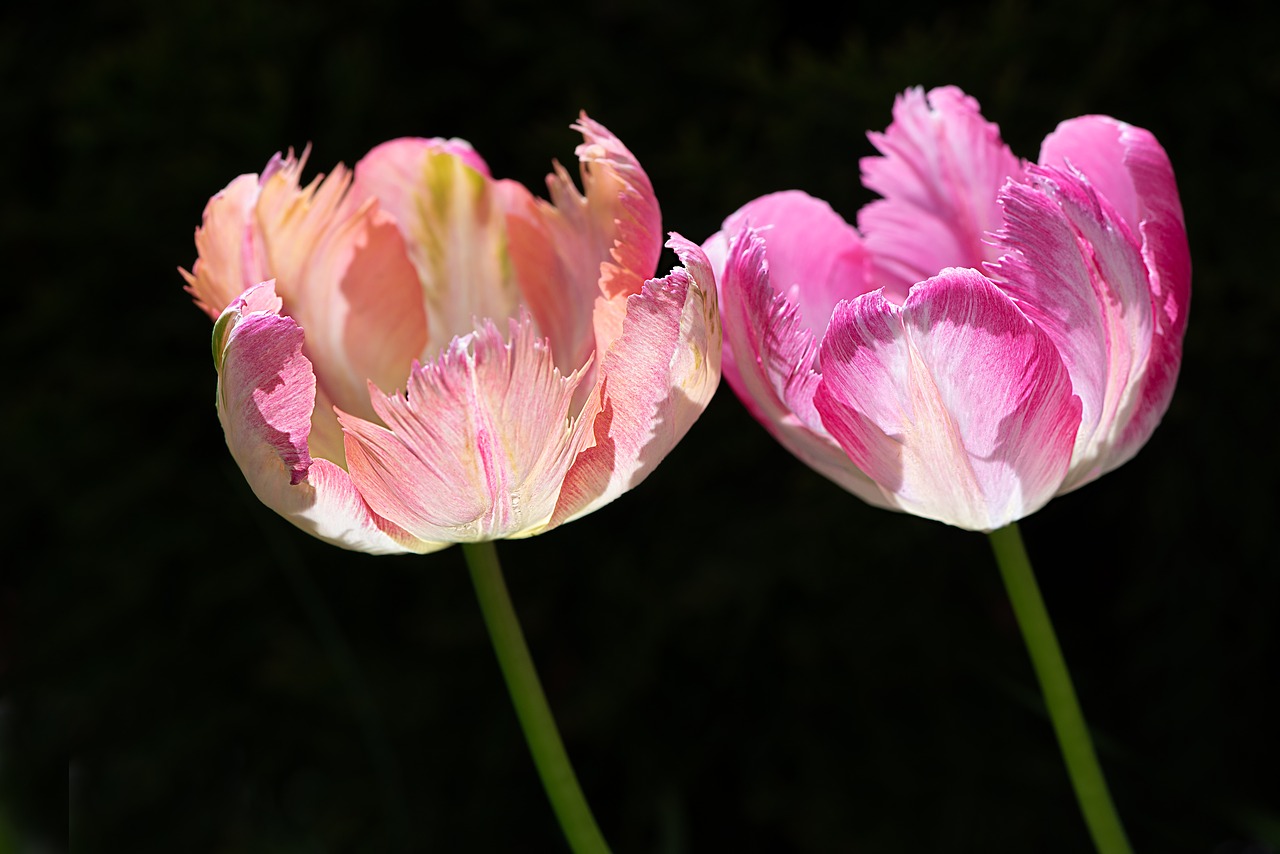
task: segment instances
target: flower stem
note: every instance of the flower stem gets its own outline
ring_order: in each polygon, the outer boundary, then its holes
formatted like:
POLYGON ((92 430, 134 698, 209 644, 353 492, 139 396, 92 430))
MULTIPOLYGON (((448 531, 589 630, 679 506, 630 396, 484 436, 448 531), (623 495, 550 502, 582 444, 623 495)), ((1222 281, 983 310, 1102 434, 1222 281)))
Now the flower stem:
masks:
POLYGON ((585 799, 567 755, 542 688, 504 581, 495 546, 492 542, 462 544, 482 612, 503 674, 536 767, 563 832, 575 854, 607 854, 609 850, 585 799))
POLYGON ((1096 848, 1100 854, 1131 854, 1132 850, 1112 800, 1099 763, 1060 648, 1016 523, 989 533, 991 544, 1044 697, 1077 799, 1096 848))

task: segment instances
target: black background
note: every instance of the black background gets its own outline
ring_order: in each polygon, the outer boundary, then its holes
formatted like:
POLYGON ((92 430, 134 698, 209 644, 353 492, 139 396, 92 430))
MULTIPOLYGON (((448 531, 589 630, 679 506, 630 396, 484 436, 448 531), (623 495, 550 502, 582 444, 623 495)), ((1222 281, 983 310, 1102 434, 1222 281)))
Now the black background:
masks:
MULTIPOLYGON (((0 581, 1 828, 49 846, 88 852, 566 851, 522 742, 457 549, 426 557, 371 558, 314 542, 256 503, 226 450, 214 410, 209 320, 189 303, 175 269, 194 260, 192 233, 207 197, 278 150, 313 143, 312 168, 325 170, 397 135, 468 138, 495 172, 540 190, 552 157, 571 163, 579 108, 616 132, 646 167, 664 209, 664 227, 700 241, 749 198, 793 186, 827 199, 850 220, 869 196, 858 184, 858 157, 872 153, 863 131, 886 127, 896 91, 955 82, 977 98, 1018 155, 1032 158, 1058 120, 1097 111, 1152 129, 1171 155, 1183 194, 1194 264, 1192 309, 1179 388, 1163 424, 1136 460, 1028 518, 1022 527, 1118 804, 1139 852, 1259 853, 1280 850, 1280 796, 1277 443, 1276 121, 1280 76, 1269 19, 1186 4, 1006 0, 968 4, 870 4, 832 16, 798 2, 397 3, 369 0, 342 8, 246 0, 93 0, 73 8, 45 2, 6 11, 0 31, 4 384, 5 562, 0 581)), ((576 767, 607 838, 622 852, 1085 852, 1089 844, 984 537, 864 506, 777 448, 724 386, 690 434, 648 481, 604 510, 541 537, 500 545, 514 599, 576 767)))

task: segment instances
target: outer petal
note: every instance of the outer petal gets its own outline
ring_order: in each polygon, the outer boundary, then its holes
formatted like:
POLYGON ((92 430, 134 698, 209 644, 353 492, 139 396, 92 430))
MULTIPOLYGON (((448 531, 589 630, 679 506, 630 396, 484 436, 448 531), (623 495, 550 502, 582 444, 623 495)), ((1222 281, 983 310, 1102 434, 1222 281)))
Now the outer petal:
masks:
POLYGON ((1191 266, 1185 223, 1172 168, 1166 153, 1150 132, 1104 116, 1086 116, 1062 123, 1042 146, 1040 162, 1045 165, 1069 165, 1083 174, 1100 195, 1106 198, 1134 232, 1142 236, 1142 252, 1150 282, 1154 327, 1147 368, 1142 377, 1133 411, 1124 429, 1112 465, 1118 465, 1134 454, 1147 440, 1167 408, 1177 379, 1189 306, 1191 266))
POLYGON ((974 270, 950 269, 914 288, 901 309, 876 292, 839 305, 821 348, 822 380, 814 399, 828 429, 858 466, 882 486, 905 511, 973 530, 993 530, 1037 510, 1053 496, 1065 475, 1080 415, 1080 405, 1052 342, 993 284, 974 270))
POLYGON ((483 162, 464 142, 435 139, 399 139, 376 147, 357 164, 351 199, 378 198, 380 206, 394 217, 420 282, 427 323, 427 357, 454 337, 471 332, 478 318, 507 319, 518 314, 519 294, 507 250, 505 191, 491 179, 483 162))
POLYGON ((708 248, 717 258, 725 344, 724 377, 747 408, 781 444, 809 466, 869 503, 881 506, 893 506, 882 495, 879 487, 857 468, 827 432, 812 401, 820 376, 816 371, 817 351, 814 333, 804 324, 798 307, 771 286, 771 266, 766 259, 768 232, 760 233, 744 224, 731 238, 721 231, 708 242, 708 248))
POLYGON ((594 388, 578 421, 587 443, 566 477, 550 527, 575 519, 598 508, 639 484, 678 442, 705 408, 719 383, 721 338, 714 277, 703 251, 674 233, 668 245, 675 250, 685 268, 675 268, 667 277, 646 282, 641 292, 629 297, 622 333, 603 356, 594 388))
POLYGON ((423 540, 480 541, 532 534, 546 527, 576 447, 568 408, 581 375, 562 377, 553 365, 545 342, 537 339, 529 316, 510 322, 512 340, 507 344, 491 321, 471 335, 455 339, 434 363, 413 366, 406 395, 385 396, 371 387, 374 409, 388 428, 343 413, 339 416, 346 432, 347 457, 352 478, 373 509, 423 540))
POLYGON ((428 552, 444 547, 448 543, 420 541, 373 513, 355 489, 346 472, 326 459, 313 459, 307 444, 316 385, 310 362, 302 355, 303 333, 295 321, 279 315, 280 302, 270 282, 249 290, 222 313, 214 330, 215 363, 219 373, 217 408, 230 450, 258 498, 296 526, 322 540, 347 548, 371 553, 428 552))
POLYGON ((991 270, 1005 277, 1004 289, 1057 346, 1084 408, 1071 469, 1063 487, 1064 491, 1091 480, 1131 456, 1132 451, 1115 461, 1120 437, 1139 399, 1137 391, 1147 366, 1152 332, 1152 309, 1147 274, 1136 237, 1104 199, 1099 197, 1081 176, 1054 169, 1030 167, 1028 184, 1011 184, 1002 195, 1007 223, 999 238, 1011 251, 991 270))
POLYGON ((984 240, 1002 223, 996 193, 1009 177, 1020 174, 1022 166, 1001 140, 997 126, 982 119, 977 102, 953 86, 924 91, 918 88, 907 91, 894 102, 894 122, 884 134, 872 133, 868 137, 884 156, 864 158, 861 162, 864 185, 885 197, 862 208, 857 221, 876 263, 876 282, 891 300, 899 303, 912 285, 949 266, 981 268, 981 264, 996 257, 984 240))

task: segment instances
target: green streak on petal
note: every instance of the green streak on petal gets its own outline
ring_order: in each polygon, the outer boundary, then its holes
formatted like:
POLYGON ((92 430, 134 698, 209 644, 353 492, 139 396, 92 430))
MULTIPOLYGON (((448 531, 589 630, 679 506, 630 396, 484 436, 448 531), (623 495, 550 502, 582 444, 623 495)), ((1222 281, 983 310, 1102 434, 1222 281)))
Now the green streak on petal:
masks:
POLYGON ((519 292, 508 248, 505 211, 494 190, 495 182, 447 152, 429 152, 425 158, 422 173, 423 186, 418 196, 416 234, 417 246, 411 248, 422 283, 432 345, 437 348, 454 335, 470 333, 476 320, 487 317, 497 320, 514 316, 519 302, 519 292))
POLYGON ((235 319, 239 317, 240 313, 238 309, 224 310, 215 323, 212 334, 212 352, 215 369, 221 374, 228 335, 235 319))

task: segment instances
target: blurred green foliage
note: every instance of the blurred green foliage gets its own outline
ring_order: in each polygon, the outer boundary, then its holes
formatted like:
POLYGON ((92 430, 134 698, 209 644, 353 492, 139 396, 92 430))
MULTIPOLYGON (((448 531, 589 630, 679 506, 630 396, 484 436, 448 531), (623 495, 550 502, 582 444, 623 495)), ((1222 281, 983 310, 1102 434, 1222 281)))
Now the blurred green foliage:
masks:
MULTIPOLYGON (((1268 16, 1193 3, 1027 0, 823 7, 795 1, 397 4, 384 0, 331 9, 285 0, 90 0, 76 7, 10 4, 0 25, 1 232, 9 273, 3 320, 7 554, 0 575, 0 774, 8 819, 53 848, 90 852, 564 851, 528 758, 456 549, 426 558, 369 558, 312 542, 256 503, 226 450, 214 411, 208 319, 190 305, 174 268, 194 260, 193 232, 205 200, 237 174, 259 170, 274 151, 313 144, 312 168, 353 162, 377 142, 399 135, 464 136, 500 175, 539 188, 552 158, 572 162, 571 122, 583 108, 625 140, 651 175, 669 228, 701 241, 742 202, 790 186, 824 197, 850 219, 868 198, 857 177, 867 130, 886 126, 894 93, 912 85, 961 84, 1026 158, 1060 119, 1097 111, 1152 129, 1169 151, 1180 179, 1196 268, 1181 385, 1163 425, 1135 461, 1034 515, 1023 528, 1118 804, 1138 851, 1256 854, 1280 849, 1276 520, 1280 470, 1274 424, 1280 303, 1272 256, 1280 203, 1274 179, 1280 75, 1268 16)), ((778 449, 724 387, 690 435, 646 483, 606 509, 545 536, 500 546, 514 597, 582 783, 616 852, 1081 852, 1089 845, 984 538, 861 505, 778 449)))

